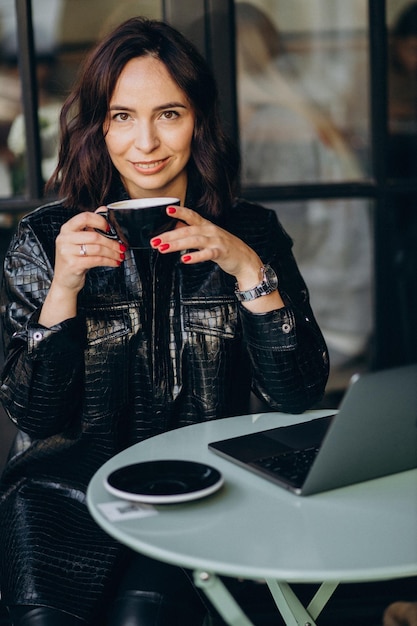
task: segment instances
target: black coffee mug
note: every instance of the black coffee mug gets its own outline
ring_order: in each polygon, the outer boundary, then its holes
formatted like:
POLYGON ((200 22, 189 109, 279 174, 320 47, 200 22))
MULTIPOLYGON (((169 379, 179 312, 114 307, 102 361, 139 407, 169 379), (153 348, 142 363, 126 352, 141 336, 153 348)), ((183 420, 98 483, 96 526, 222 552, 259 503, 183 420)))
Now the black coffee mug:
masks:
POLYGON ((177 220, 166 215, 166 208, 171 205, 180 205, 180 199, 173 197, 157 197, 152 198, 133 199, 116 202, 107 205, 107 213, 100 213, 105 216, 111 228, 110 234, 100 231, 103 235, 120 240, 127 248, 136 249, 150 249, 150 239, 174 228, 177 220))

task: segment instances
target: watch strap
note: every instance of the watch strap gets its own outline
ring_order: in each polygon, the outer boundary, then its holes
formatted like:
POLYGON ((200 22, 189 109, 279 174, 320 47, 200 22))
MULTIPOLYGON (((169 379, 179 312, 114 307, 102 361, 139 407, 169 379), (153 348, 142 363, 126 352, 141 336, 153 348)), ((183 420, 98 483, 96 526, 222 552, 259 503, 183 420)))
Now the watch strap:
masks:
POLYGON ((261 282, 248 290, 239 290, 238 284, 236 282, 235 295, 239 302, 245 302, 250 301, 274 292, 277 288, 277 280, 275 272, 268 266, 263 265, 260 269, 262 276, 261 282), (272 274, 272 281, 268 280, 268 274, 272 274))

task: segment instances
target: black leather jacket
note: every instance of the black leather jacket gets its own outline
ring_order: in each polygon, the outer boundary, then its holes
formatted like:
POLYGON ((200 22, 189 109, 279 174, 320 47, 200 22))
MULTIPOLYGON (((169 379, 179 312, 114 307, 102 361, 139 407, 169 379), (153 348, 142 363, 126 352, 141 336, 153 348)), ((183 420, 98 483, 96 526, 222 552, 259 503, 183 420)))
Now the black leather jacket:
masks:
POLYGON ((248 411, 250 388, 274 410, 299 413, 316 403, 323 394, 328 374, 328 353, 309 304, 308 292, 291 253, 291 241, 278 223, 275 212, 238 200, 223 226, 253 247, 265 263, 271 263, 278 275, 285 308, 264 314, 252 314, 235 300, 233 279, 212 262, 188 266, 180 263, 178 254, 160 255, 155 251, 128 252, 120 268, 96 268, 88 271, 85 287, 79 295, 78 316, 48 329, 37 324, 38 315, 53 276, 55 239, 63 223, 73 215, 58 202, 42 207, 23 219, 6 257, 1 302, 7 358, 1 381, 0 399, 11 418, 23 432, 2 476, 1 591, 7 603, 49 604, 87 618, 103 592, 120 548, 94 525, 85 509, 85 489, 94 471, 112 455, 129 445, 168 429, 248 411), (63 582, 57 582, 57 571, 63 582))

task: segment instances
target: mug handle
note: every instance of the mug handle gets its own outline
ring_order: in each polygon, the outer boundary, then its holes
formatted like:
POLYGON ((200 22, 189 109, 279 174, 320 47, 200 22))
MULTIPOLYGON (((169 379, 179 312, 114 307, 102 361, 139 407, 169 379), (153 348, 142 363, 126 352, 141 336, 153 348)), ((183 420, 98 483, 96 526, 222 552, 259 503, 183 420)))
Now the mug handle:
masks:
POLYGON ((109 231, 103 231, 100 229, 96 228, 93 230, 109 239, 121 241, 118 236, 117 233, 113 227, 110 223, 108 219, 108 212, 106 211, 99 211, 101 212, 97 212, 97 214, 103 216, 106 220, 109 225, 110 229, 109 231))

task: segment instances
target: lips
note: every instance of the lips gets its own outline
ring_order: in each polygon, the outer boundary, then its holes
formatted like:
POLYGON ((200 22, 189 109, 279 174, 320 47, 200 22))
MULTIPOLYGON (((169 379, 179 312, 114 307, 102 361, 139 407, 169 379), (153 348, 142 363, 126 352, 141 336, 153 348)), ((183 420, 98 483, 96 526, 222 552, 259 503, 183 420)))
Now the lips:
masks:
POLYGON ((160 171, 164 167, 168 160, 168 158, 165 159, 157 160, 156 161, 138 162, 133 163, 136 170, 145 173, 155 173, 160 171))

